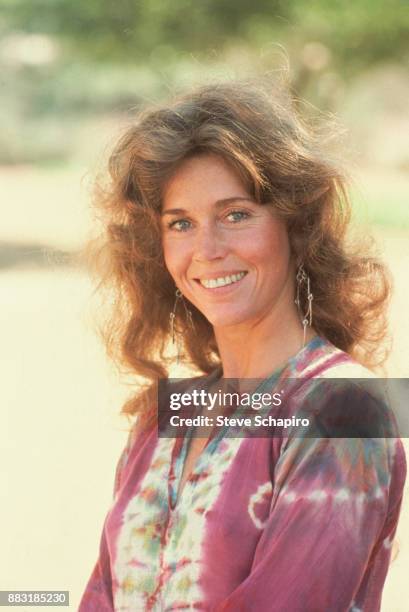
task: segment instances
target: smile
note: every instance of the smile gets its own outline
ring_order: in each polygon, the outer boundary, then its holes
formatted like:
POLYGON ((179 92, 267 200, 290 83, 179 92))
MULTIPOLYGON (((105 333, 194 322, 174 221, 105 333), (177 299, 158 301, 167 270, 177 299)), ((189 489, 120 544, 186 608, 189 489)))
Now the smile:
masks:
POLYGON ((241 280, 247 273, 246 270, 238 273, 221 277, 210 279, 198 279, 201 285, 209 289, 220 287, 233 284, 241 280))

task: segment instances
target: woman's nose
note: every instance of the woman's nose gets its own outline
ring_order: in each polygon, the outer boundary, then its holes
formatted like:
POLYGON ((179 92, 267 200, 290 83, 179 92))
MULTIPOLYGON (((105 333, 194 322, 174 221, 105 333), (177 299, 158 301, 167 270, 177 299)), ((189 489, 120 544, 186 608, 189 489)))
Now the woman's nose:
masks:
POLYGON ((197 261, 210 261, 216 259, 221 259, 225 256, 228 249, 228 246, 225 239, 215 225, 207 225, 200 228, 195 237, 193 259, 197 261))

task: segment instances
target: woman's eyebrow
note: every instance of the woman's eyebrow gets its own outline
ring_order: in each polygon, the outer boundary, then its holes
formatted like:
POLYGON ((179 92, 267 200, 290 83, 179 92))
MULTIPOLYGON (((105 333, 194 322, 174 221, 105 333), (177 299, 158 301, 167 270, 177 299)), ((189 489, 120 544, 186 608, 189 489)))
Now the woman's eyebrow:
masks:
MULTIPOLYGON (((246 201, 254 203, 254 200, 250 197, 236 196, 232 197, 218 200, 215 203, 215 208, 219 209, 232 203, 238 201, 246 201)), ((176 208, 172 209, 167 209, 161 212, 161 216, 169 215, 173 215, 188 214, 189 212, 188 210, 181 208, 176 208)))

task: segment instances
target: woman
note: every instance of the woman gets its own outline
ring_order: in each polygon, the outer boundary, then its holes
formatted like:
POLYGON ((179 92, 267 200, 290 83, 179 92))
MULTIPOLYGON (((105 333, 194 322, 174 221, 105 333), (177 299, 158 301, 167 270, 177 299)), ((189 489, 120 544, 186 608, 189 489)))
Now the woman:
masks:
MULTIPOLYGON (((165 610, 378 611, 400 509, 405 473, 405 456, 398 437, 337 437, 324 428, 299 436, 294 430, 263 436, 229 436, 227 427, 185 428, 183 437, 158 437, 157 409, 163 407, 156 393, 158 379, 166 379, 171 359, 165 357, 170 338, 174 340, 178 361, 191 364, 205 375, 173 390, 214 389, 220 379, 264 379, 263 390, 288 390, 287 416, 319 414, 318 423, 346 404, 335 387, 317 387, 314 382, 342 376, 367 378, 369 368, 381 364, 389 283, 383 265, 367 253, 345 245, 349 206, 344 181, 315 130, 309 129, 300 119, 287 94, 247 84, 233 83, 201 88, 170 105, 145 111, 121 139, 110 159, 110 183, 96 199, 106 223, 98 260, 107 285, 114 282, 116 306, 106 338, 113 357, 153 384, 124 406, 123 412, 138 416, 116 470, 115 499, 104 524, 99 557, 80 604, 80 612, 115 610, 165 610)), ((387 411, 387 430, 394 419, 387 411)))

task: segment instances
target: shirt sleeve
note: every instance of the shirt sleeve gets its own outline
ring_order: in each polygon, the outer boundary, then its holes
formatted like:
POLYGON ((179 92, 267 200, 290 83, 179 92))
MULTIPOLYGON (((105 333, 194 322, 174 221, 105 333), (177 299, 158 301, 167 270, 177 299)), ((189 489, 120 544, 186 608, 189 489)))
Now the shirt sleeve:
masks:
MULTIPOLYGON (((78 612, 113 612, 114 608, 112 590, 112 579, 110 563, 110 557, 106 538, 105 527, 106 521, 105 519, 100 540, 99 555, 83 594, 79 605, 78 612)), ((135 431, 131 430, 126 444, 117 463, 115 472, 113 496, 115 498, 121 485, 121 479, 135 435, 135 431)))
POLYGON ((269 515, 258 543, 250 575, 216 608, 217 612, 267 610, 274 612, 289 610, 293 612, 320 612, 327 610, 334 612, 376 612, 380 607, 381 594, 389 563, 392 542, 396 529, 402 498, 406 469, 404 450, 400 439, 340 438, 316 438, 294 437, 285 444, 275 466, 273 494, 269 515))
POLYGON ((110 565, 110 560, 105 535, 105 525, 104 523, 100 544, 99 556, 85 589, 77 612, 114 612, 112 593, 112 585, 110 565))

